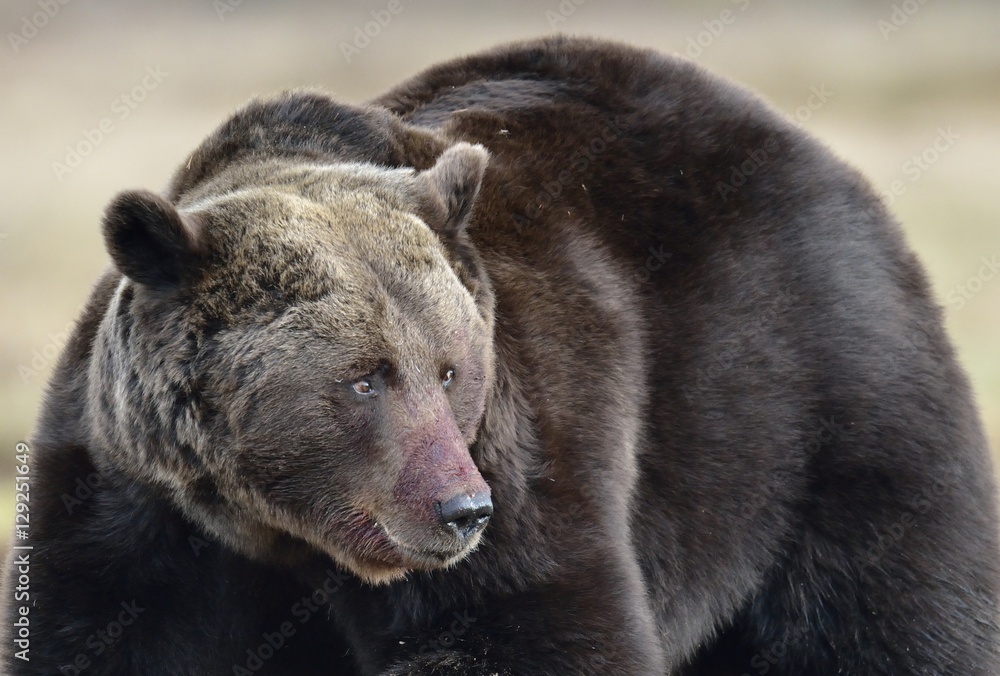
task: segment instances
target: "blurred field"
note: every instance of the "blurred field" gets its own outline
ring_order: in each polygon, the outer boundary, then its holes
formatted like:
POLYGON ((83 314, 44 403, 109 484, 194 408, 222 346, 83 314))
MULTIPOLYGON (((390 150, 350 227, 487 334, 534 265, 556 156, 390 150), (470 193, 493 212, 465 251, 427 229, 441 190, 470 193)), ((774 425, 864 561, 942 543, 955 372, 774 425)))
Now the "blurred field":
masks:
POLYGON ((0 524, 12 523, 11 476, 15 443, 29 436, 45 382, 65 334, 106 262, 98 226, 102 207, 124 187, 162 188, 184 155, 232 111, 252 96, 301 85, 321 86, 346 101, 361 101, 432 63, 507 40, 559 32, 604 36, 687 56, 760 92, 868 175, 881 191, 897 190, 891 204, 929 270, 958 350, 978 393, 980 407, 995 450, 1000 440, 1000 277, 974 282, 986 259, 1000 255, 1000 124, 1000 3, 902 3, 917 10, 911 16, 887 2, 833 4, 723 0, 670 4, 556 0, 485 5, 401 0, 399 14, 386 14, 387 1, 335 6, 226 0, 162 4, 71 1, 48 17, 37 2, 17 0, 0 6, 4 39, 0 52, 2 162, 0 166, 0 281, 4 298, 0 361, 0 524), (52 165, 67 162, 67 148, 87 140, 95 147, 67 173, 52 165), (367 43, 359 39, 348 61, 343 48, 378 17, 392 17, 367 43), (956 139, 918 163, 912 161, 949 129, 956 139), (814 88, 832 93, 814 109, 805 107, 814 88))

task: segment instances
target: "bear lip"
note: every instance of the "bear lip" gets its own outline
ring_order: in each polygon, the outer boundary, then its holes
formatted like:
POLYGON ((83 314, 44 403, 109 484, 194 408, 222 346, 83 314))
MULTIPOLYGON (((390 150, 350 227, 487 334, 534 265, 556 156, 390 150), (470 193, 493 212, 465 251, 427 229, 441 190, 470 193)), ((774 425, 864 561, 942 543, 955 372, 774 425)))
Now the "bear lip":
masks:
POLYGON ((450 566, 463 558, 474 550, 478 543, 478 537, 468 545, 452 551, 434 550, 418 550, 393 539, 393 543, 402 554, 406 555, 415 565, 410 568, 435 569, 450 566))
POLYGON ((402 554, 384 526, 376 519, 364 510, 356 508, 352 510, 346 518, 335 525, 335 529, 339 535, 345 539, 348 549, 360 560, 372 560, 384 565, 404 567, 404 563, 402 554))
POLYGON ((361 565, 374 564, 380 567, 394 567, 403 572, 416 569, 430 570, 450 566, 475 549, 479 540, 478 535, 464 546, 453 550, 421 549, 407 544, 391 534, 381 522, 364 509, 354 508, 343 521, 339 521, 335 529, 344 541, 345 548, 361 565))

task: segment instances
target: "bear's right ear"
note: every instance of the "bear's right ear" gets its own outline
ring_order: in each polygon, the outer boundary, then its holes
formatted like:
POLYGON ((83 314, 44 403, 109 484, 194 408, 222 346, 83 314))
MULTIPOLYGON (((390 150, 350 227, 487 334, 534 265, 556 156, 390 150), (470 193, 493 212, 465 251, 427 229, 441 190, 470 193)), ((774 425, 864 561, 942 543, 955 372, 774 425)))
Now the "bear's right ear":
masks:
POLYGON ((434 166, 417 174, 421 203, 418 215, 439 235, 454 236, 462 232, 468 223, 475 201, 480 189, 490 154, 482 145, 459 142, 445 150, 438 158, 434 166))
POLYGON ((125 275, 136 282, 150 287, 164 289, 178 286, 185 277, 199 251, 199 225, 195 217, 181 214, 170 202, 149 191, 136 190, 121 192, 107 208, 103 222, 103 233, 107 250, 116 267, 125 275))

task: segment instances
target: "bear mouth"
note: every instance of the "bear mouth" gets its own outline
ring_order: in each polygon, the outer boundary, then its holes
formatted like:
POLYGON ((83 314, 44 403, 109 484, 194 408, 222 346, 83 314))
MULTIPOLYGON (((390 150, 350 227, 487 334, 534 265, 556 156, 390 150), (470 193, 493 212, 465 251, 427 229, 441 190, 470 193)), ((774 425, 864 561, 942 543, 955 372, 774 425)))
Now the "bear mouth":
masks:
POLYGON ((405 562, 403 554, 390 536, 387 530, 381 523, 364 511, 359 509, 353 509, 343 523, 338 524, 337 534, 344 539, 344 543, 354 556, 361 559, 379 563, 384 566, 405 567, 405 562))
POLYGON ((365 578, 384 578, 388 572, 391 577, 398 577, 415 570, 433 570, 447 567, 462 559, 478 545, 478 537, 459 548, 441 548, 415 547, 392 535, 384 524, 365 510, 355 508, 335 528, 346 552, 355 565, 346 564, 365 578), (373 569, 380 571, 376 577, 372 575, 373 569))

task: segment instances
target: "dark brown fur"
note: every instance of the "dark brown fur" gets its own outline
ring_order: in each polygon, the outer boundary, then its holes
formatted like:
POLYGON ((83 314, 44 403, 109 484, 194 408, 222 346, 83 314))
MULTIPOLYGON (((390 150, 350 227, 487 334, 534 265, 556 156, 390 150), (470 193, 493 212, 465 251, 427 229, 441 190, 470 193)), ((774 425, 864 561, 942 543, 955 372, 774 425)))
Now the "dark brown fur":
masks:
POLYGON ((992 467, 972 399, 919 264, 864 179, 755 97, 682 61, 607 43, 557 38, 506 47, 432 68, 362 108, 303 91, 252 103, 214 133, 179 170, 165 198, 127 193, 110 208, 104 229, 116 268, 101 280, 57 371, 35 436, 33 660, 6 659, 12 674, 49 674, 84 654, 89 674, 506 674, 704 674, 1000 674, 998 534, 992 467), (455 490, 492 497, 494 513, 479 542, 456 544, 434 529, 434 506, 455 490), (146 610, 119 640, 95 655, 87 637, 132 599, 146 610), (77 477, 100 476, 97 494, 67 510, 77 477), (287 620, 295 630, 267 660, 259 650, 287 620), (363 378, 379 397, 356 401, 346 388, 363 378), (442 373, 451 364, 459 375, 446 389, 442 373))

